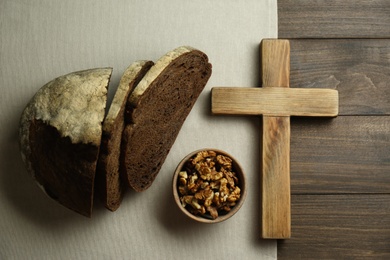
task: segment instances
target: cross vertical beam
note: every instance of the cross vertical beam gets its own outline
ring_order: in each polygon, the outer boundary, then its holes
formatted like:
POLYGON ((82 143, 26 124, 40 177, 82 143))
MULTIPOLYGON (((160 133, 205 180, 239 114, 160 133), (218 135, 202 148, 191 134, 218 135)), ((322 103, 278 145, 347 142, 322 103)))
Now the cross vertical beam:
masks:
MULTIPOLYGON (((263 115, 262 136, 262 170, 261 174, 262 182, 261 192, 262 196, 262 238, 277 238, 279 239, 290 238, 291 234, 291 211, 290 178, 290 115, 281 116, 263 115)), ((290 62, 290 46, 288 40, 268 40, 262 42, 261 46, 262 64, 262 82, 263 88, 276 87, 280 87, 289 88, 290 62)))

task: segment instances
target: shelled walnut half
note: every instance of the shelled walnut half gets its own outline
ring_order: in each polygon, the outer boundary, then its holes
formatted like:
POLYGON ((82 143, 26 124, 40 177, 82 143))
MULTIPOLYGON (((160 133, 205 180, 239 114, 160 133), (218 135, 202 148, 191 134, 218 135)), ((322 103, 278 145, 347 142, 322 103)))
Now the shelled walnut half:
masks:
POLYGON ((206 150, 198 152, 186 162, 184 164, 178 175, 177 186, 179 196, 182 207, 186 209, 194 215, 199 215, 206 218, 215 219, 220 215, 224 215, 231 211, 240 199, 241 195, 240 181, 233 166, 233 160, 229 156, 210 150, 206 150))

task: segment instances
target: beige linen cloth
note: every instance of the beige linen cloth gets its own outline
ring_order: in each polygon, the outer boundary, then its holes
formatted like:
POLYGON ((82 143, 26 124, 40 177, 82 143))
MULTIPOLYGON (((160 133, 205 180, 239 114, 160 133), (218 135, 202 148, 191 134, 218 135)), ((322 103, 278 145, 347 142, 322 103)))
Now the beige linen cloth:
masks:
POLYGON ((185 1, 181 0, 159 1, 144 0, 116 1, 74 0, 1 0, 0 5, 0 224, 0 259, 276 259, 276 242, 260 239, 259 119, 255 117, 234 117, 212 116, 210 112, 210 89, 215 86, 259 86, 259 43, 262 38, 277 38, 277 8, 275 0, 220 0, 211 1, 197 0, 185 1), (58 76, 79 70, 100 67, 114 67, 111 83, 110 98, 126 66, 136 60, 143 59, 156 60, 167 52, 181 45, 190 45, 205 52, 213 65, 213 73, 207 85, 187 119, 158 176, 151 188, 142 193, 128 192, 120 208, 114 213, 105 210, 101 204, 96 204, 92 219, 88 219, 65 208, 45 196, 27 173, 20 156, 18 145, 18 124, 23 108, 41 86, 58 76), (226 222, 213 225, 195 223, 180 212, 174 203, 171 191, 172 173, 182 157, 194 150, 209 147, 225 150, 238 159, 246 172, 249 184, 247 200, 238 213, 226 222))

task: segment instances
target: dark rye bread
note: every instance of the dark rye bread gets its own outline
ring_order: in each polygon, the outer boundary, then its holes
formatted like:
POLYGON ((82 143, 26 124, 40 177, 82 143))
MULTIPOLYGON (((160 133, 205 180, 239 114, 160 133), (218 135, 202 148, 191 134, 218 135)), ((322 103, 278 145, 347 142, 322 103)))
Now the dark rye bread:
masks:
POLYGON ((130 95, 127 110, 129 117, 122 137, 123 145, 122 160, 123 166, 129 185, 136 191, 142 191, 148 188, 153 182, 168 154, 186 118, 211 75, 212 68, 207 56, 200 51, 190 47, 182 46, 168 53, 160 59, 156 63, 148 72, 130 95))
POLYGON ((102 123, 104 116, 106 103, 107 89, 112 70, 111 68, 86 70, 72 73, 59 77, 43 86, 35 95, 22 113, 19 136, 22 157, 27 166, 28 171, 46 194, 66 207, 90 218, 92 212, 94 183, 97 162, 102 132, 102 123))
POLYGON ((138 192, 149 187, 160 169, 184 121, 207 82, 211 74, 211 67, 205 54, 190 47, 180 47, 164 56, 153 66, 152 62, 136 63, 133 68, 129 67, 122 79, 107 116, 103 122, 107 98, 107 90, 112 68, 94 69, 71 73, 57 78, 43 86, 34 96, 23 112, 20 123, 19 137, 21 153, 28 171, 46 194, 56 201, 68 208, 86 216, 91 217, 95 191, 104 198, 107 209, 114 210, 119 206, 122 197, 123 183, 128 184, 138 192))
POLYGON ((112 211, 117 210, 121 203, 126 186, 125 187, 126 182, 123 182, 120 177, 120 155, 122 134, 125 123, 124 115, 127 101, 130 93, 139 82, 154 63, 151 61, 136 61, 129 66, 124 73, 121 79, 108 112, 103 122, 103 132, 98 163, 96 175, 96 189, 97 195, 103 202, 106 208, 112 211))

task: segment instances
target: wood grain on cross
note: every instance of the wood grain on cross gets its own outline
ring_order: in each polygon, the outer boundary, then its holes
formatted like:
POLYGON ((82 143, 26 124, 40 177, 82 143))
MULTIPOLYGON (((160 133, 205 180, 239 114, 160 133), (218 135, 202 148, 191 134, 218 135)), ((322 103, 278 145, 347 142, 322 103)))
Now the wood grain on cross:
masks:
POLYGON ((262 238, 284 239, 291 237, 291 224, 290 175, 290 116, 310 116, 333 117, 338 115, 338 91, 330 89, 311 89, 289 88, 290 62, 290 46, 288 40, 267 39, 262 41, 261 47, 262 65, 262 88, 224 87, 213 87, 212 92, 212 114, 263 115, 262 136, 262 238))

